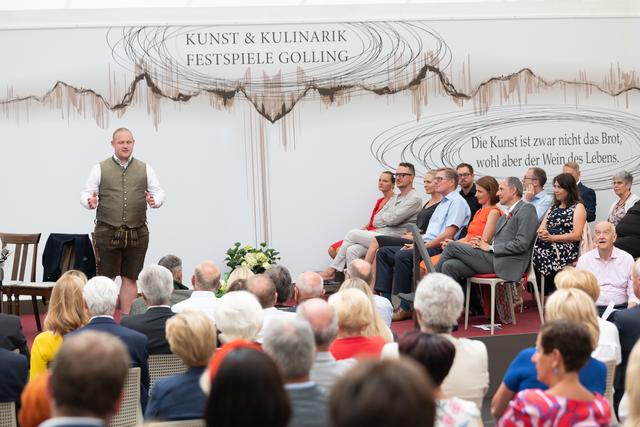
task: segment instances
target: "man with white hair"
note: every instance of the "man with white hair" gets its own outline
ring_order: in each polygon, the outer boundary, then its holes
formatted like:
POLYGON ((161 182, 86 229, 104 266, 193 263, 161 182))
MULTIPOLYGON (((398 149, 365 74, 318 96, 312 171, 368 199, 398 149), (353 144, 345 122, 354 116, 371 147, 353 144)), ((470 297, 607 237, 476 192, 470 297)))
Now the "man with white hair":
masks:
POLYGON ((346 359, 337 361, 328 349, 337 336, 338 322, 337 314, 332 306, 325 300, 318 298, 314 298, 306 301, 299 305, 296 312, 299 319, 307 321, 310 325, 313 332, 316 346, 316 358, 310 372, 310 379, 315 382, 326 391, 329 392, 336 380, 357 363, 354 359, 346 359))
POLYGON ((635 297, 631 275, 634 263, 633 257, 626 252, 613 246, 617 236, 616 237, 615 227, 607 221, 600 221, 595 228, 595 248, 583 254, 578 260, 576 267, 589 271, 595 275, 600 286, 600 295, 595 304, 601 317, 609 304, 613 304, 613 308, 618 310, 636 306, 639 300, 635 297))
POLYGON ((197 266, 192 277, 192 283, 194 290, 189 298, 174 305, 171 308, 174 313, 180 313, 189 310, 201 311, 208 316, 215 322, 214 312, 219 301, 215 294, 220 285, 220 269, 211 261, 204 261, 197 266))
POLYGON ((263 274, 259 274, 252 277, 247 280, 247 290, 256 296, 263 309, 263 313, 264 317, 263 322, 263 327, 257 338, 257 342, 262 342, 263 332, 271 321, 276 318, 292 318, 295 313, 278 310, 275 306, 277 299, 277 291, 274 283, 269 277, 263 274))
POLYGON ((97 276, 87 282, 83 290, 83 297, 85 305, 91 316, 89 323, 68 335, 80 334, 85 331, 95 331, 106 332, 119 338, 125 345, 129 352, 132 367, 141 367, 141 393, 140 398, 143 410, 145 409, 148 397, 149 381, 147 338, 144 334, 127 328, 116 323, 113 316, 118 298, 118 288, 114 281, 107 277, 97 276))
MULTIPOLYGON (((614 402, 617 407, 625 389, 625 375, 631 351, 640 338, 640 305, 633 306, 635 307, 617 311, 613 321, 618 329, 621 348, 622 361, 616 369, 614 384, 615 391, 614 396, 614 402)), ((635 262, 632 271, 633 289, 636 298, 640 298, 640 260, 635 262)))
POLYGON ((463 338, 456 338, 452 336, 452 325, 456 325, 463 308, 464 297, 459 284, 451 278, 443 274, 437 273, 430 273, 420 281, 417 288, 414 301, 414 307, 420 328, 422 332, 440 334, 448 339, 454 344, 456 351, 454 361, 449 373, 442 384, 443 392, 448 396, 456 397, 475 402, 481 408, 483 399, 489 387, 488 358, 487 350, 484 344, 480 341, 463 338))
POLYGON ((216 324, 219 334, 220 341, 224 344, 237 339, 244 339, 248 341, 255 341, 262 328, 264 315, 262 308, 256 297, 248 291, 234 291, 227 293, 220 298, 220 304, 217 305, 215 313, 216 324))
POLYGON ((325 293, 324 288, 324 281, 319 273, 310 271, 301 273, 298 277, 294 287, 294 295, 295 305, 298 306, 305 301, 314 298, 320 298, 325 293))
POLYGON ((173 278, 169 270, 159 265, 149 265, 144 267, 139 276, 138 283, 144 300, 148 308, 145 313, 121 318, 121 325, 144 334, 148 337, 147 350, 149 354, 172 354, 166 337, 165 330, 166 321, 175 314, 170 308, 170 297, 173 290, 173 278))
POLYGON ((279 367, 285 382, 285 388, 291 404, 292 415, 288 427, 323 427, 328 425, 328 401, 327 394, 320 388, 318 384, 310 379, 310 371, 314 362, 316 349, 312 330, 308 322, 293 318, 294 319, 274 319, 268 326, 264 334, 263 350, 272 358, 279 367))

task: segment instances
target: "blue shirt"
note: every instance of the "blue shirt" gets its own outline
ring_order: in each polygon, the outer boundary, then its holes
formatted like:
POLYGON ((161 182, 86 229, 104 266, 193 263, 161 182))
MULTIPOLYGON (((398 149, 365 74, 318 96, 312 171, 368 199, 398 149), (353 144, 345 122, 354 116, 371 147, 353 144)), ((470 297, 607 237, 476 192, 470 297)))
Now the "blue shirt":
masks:
POLYGON ((454 237, 457 239, 463 227, 468 224, 471 216, 469 205, 463 197, 456 191, 452 191, 444 197, 437 207, 429 222, 423 238, 425 242, 431 241, 444 232, 447 226, 455 226, 459 229, 454 237))
POLYGON ((537 213, 538 221, 541 222, 545 214, 550 207, 553 201, 552 195, 547 194, 543 190, 532 197, 531 201, 529 203, 535 207, 537 213))
MULTIPOLYGON (((517 393, 525 389, 540 389, 545 390, 549 387, 537 379, 537 372, 534 363, 530 360, 535 352, 535 348, 531 347, 520 352, 513 360, 506 372, 503 381, 506 386, 512 391, 517 393)), ((604 396, 606 385, 606 378, 607 370, 605 364, 591 357, 579 372, 580 383, 591 392, 596 392, 604 396)))

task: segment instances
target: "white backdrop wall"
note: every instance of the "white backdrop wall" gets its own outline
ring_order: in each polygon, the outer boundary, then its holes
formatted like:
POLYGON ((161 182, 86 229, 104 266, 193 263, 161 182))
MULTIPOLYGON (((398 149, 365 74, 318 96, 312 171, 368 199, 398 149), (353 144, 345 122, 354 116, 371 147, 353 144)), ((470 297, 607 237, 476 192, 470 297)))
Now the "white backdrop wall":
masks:
MULTIPOLYGON (((236 241, 253 244, 266 240, 282 253, 282 262, 296 274, 308 269, 321 269, 328 261, 325 248, 351 228, 363 226, 378 195, 375 187, 379 172, 403 159, 415 163, 419 171, 468 161, 482 174, 523 176, 527 158, 535 158, 552 178, 570 156, 581 156, 585 183, 598 189, 598 218, 603 218, 614 197, 609 187, 610 177, 617 170, 636 172, 640 156, 638 74, 640 63, 634 44, 640 37, 638 18, 520 19, 408 22, 418 30, 412 33, 404 23, 380 22, 364 29, 356 24, 257 25, 186 27, 175 31, 259 33, 269 31, 344 29, 347 41, 298 44, 295 49, 310 51, 348 49, 350 61, 323 61, 328 70, 313 71, 310 65, 273 64, 208 67, 185 66, 163 69, 169 58, 185 62, 186 54, 195 52, 184 36, 158 43, 164 50, 145 56, 131 44, 113 44, 121 33, 151 34, 150 29, 132 27, 0 30, 0 47, 5 57, 0 74, 7 93, 0 95, 1 169, 0 230, 14 232, 51 232, 90 232, 95 214, 79 206, 79 193, 93 164, 111 154, 109 142, 112 129, 123 126, 131 128, 137 141, 134 154, 154 167, 167 194, 166 206, 148 213, 152 237, 147 262, 154 262, 168 252, 183 257, 187 274, 204 258, 223 264, 224 251, 236 241), (361 35, 379 35, 376 46, 390 57, 369 59, 365 66, 352 65, 362 54, 361 35), (137 85, 126 108, 115 107, 131 90, 133 78, 145 72, 162 95, 152 94, 144 81, 137 85), (230 90, 234 98, 224 106, 221 97, 202 90, 230 90), (320 97, 314 89, 301 96, 303 88, 316 84, 335 97, 320 97), (403 89, 427 65, 431 67, 423 79, 403 89), (171 100, 179 94, 198 95, 187 100, 171 100), (580 143, 562 146, 562 138, 574 141, 580 136, 580 143), (587 135, 599 137, 598 143, 586 144, 587 135), (355 86, 336 92, 336 87, 347 82, 355 86), (406 66, 399 71, 388 71, 393 63, 406 66), (535 137, 552 145, 536 146, 535 137), (483 166, 494 158, 499 166, 483 166), (378 95, 386 88, 398 93, 378 95), (49 94, 58 81, 66 83, 49 94), (386 67, 376 79, 370 77, 386 67)), ((247 44, 198 47, 199 51, 249 52, 247 44)), ((282 45, 255 47, 260 52, 291 50, 282 45)))

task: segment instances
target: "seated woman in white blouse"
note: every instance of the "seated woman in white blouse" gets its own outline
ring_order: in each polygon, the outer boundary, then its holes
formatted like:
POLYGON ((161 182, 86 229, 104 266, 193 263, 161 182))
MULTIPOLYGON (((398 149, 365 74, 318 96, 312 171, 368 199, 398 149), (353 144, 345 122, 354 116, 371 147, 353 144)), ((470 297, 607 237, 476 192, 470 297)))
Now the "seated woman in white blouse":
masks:
MULTIPOLYGON (((600 292, 600 288, 596 277, 589 271, 572 267, 567 267, 555 276, 556 289, 561 289, 576 288, 585 292, 594 302, 598 299, 600 292)), ((599 337, 597 346, 593 352, 592 357, 603 362, 611 360, 615 360, 617 366, 621 361, 621 347, 619 337, 618 329, 613 323, 598 317, 599 337)))
POLYGON ((631 189, 633 182, 633 175, 626 171, 620 171, 613 176, 613 190, 618 199, 619 200, 614 201, 609 210, 607 216, 607 220, 615 226, 616 226, 632 205, 633 206, 640 198, 636 195, 631 193, 631 189))

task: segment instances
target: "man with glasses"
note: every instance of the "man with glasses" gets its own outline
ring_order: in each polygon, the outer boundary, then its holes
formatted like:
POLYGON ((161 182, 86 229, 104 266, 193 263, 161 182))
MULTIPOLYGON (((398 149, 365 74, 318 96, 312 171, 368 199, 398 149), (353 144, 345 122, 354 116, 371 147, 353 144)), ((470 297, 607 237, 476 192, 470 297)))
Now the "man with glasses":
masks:
POLYGON ((465 163, 460 163, 456 168, 459 184, 461 189, 459 193, 466 201, 470 208, 471 218, 473 218, 475 214, 481 207, 476 197, 476 187, 474 181, 475 177, 472 165, 465 163))
POLYGON ((547 180, 546 172, 542 168, 534 167, 527 170, 523 179, 524 192, 523 199, 524 200, 534 206, 537 214, 538 222, 541 222, 545 214, 551 205, 553 200, 551 196, 544 192, 543 187, 547 180))
POLYGON ((406 232, 408 225, 415 222, 422 205, 421 196, 413 189, 413 182, 415 174, 415 169, 412 163, 401 162, 398 166, 395 173, 396 181, 396 187, 400 190, 400 194, 395 194, 375 216, 373 223, 377 230, 373 231, 358 229, 350 230, 345 237, 339 251, 331 264, 320 274, 324 280, 333 280, 337 271, 342 271, 354 260, 364 257, 373 238, 378 235, 400 236, 406 232))
MULTIPOLYGON (((463 227, 467 225, 470 219, 470 209, 464 198, 456 191, 458 184, 458 173, 452 169, 439 169, 436 174, 436 191, 444 197, 434 212, 423 237, 425 246, 429 255, 433 256, 442 252, 441 243, 446 239, 457 239, 463 227)), ((408 244, 403 246, 388 246, 380 248, 376 256, 376 274, 375 290, 390 300, 392 290, 394 294, 411 292, 411 284, 413 269, 413 244, 408 244)), ((412 317, 411 308, 407 302, 402 302, 393 317, 394 322, 412 317)))

